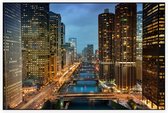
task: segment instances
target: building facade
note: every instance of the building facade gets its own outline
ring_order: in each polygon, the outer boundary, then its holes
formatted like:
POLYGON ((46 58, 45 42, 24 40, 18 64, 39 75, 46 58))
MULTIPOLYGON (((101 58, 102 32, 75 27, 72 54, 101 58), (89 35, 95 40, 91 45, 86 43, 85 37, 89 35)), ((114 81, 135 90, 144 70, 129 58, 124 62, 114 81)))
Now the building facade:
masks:
POLYGON ((65 52, 65 56, 66 60, 65 61, 66 65, 65 66, 67 67, 73 64, 74 62, 74 53, 73 55, 74 51, 74 47, 71 46, 71 43, 65 43, 64 46, 65 52))
POLYGON ((74 56, 74 60, 76 60, 77 56, 77 38, 69 38, 69 43, 72 45, 70 46, 74 48, 74 54, 73 52, 74 56))
POLYGON ((104 12, 105 13, 99 14, 98 19, 98 40, 99 56, 100 64, 99 68, 100 66, 100 71, 99 75, 100 79, 107 81, 109 81, 113 79, 114 79, 114 59, 115 61, 114 56, 114 14, 109 12, 109 10, 107 9, 105 9, 104 12))
POLYGON ((64 47, 63 47, 65 43, 65 25, 62 21, 61 26, 61 68, 62 70, 65 66, 66 61, 65 63, 66 60, 66 54, 65 56, 66 53, 64 47))
POLYGON ((3 104, 4 108, 2 109, 7 109, 16 107, 18 104, 22 102, 22 62, 21 43, 21 8, 20 4, 18 4, 4 3, 3 6, 3 92, 3 104))
POLYGON ((94 59, 93 60, 94 56, 94 51, 93 53, 94 48, 93 44, 88 44, 87 47, 87 60, 89 63, 93 63, 92 62, 94 59))
POLYGON ((137 75, 136 80, 138 80, 140 82, 142 82, 142 11, 138 11, 140 12, 137 12, 137 30, 136 45, 136 77, 137 75))
POLYGON ((23 62, 23 73, 27 75, 25 76, 28 78, 32 76, 37 76, 40 83, 43 84, 47 83, 48 81, 49 74, 48 71, 49 63, 48 59, 49 55, 49 47, 48 28, 49 27, 48 20, 49 20, 48 16, 49 8, 49 4, 45 3, 24 3, 22 4, 21 5, 21 20, 22 40, 22 56, 24 57, 23 62))
POLYGON ((144 101, 153 109, 165 109, 165 4, 163 3, 154 3, 150 4, 144 3, 143 6, 143 64, 142 62, 143 66, 142 87, 142 93, 144 101))
POLYGON ((123 90, 129 91, 136 83, 136 69, 135 65, 136 59, 136 14, 137 16, 136 10, 137 12, 136 4, 134 3, 120 3, 122 4, 118 4, 115 8, 115 58, 115 74, 116 82, 118 89, 123 90))

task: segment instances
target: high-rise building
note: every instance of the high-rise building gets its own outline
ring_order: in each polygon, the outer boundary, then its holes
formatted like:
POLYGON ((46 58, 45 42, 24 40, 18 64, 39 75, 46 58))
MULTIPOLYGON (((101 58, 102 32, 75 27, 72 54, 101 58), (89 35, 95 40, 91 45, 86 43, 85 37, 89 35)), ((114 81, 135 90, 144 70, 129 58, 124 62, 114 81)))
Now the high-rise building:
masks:
POLYGON ((137 12, 136 3, 119 3, 115 8, 115 58, 115 74, 116 82, 118 89, 125 91, 125 90, 128 91, 136 84, 136 69, 135 65, 136 59, 136 18, 137 12))
POLYGON ((144 3, 143 6, 143 64, 142 62, 143 66, 142 89, 142 92, 143 98, 148 105, 150 105, 151 108, 156 109, 165 109, 165 4, 163 3, 144 3))
POLYGON ((65 50, 63 46, 64 46, 65 42, 65 25, 62 21, 61 26, 61 69, 63 69, 65 65, 66 61, 65 63, 66 59, 65 61, 66 58, 65 55, 65 50))
POLYGON ((55 59, 55 61, 56 65, 54 67, 55 73, 61 70, 61 57, 62 59, 61 54, 61 16, 60 14, 56 14, 56 13, 51 12, 49 13, 50 17, 50 32, 49 30, 50 34, 50 49, 52 56, 54 53, 55 59))
POLYGON ((87 47, 83 47, 85 48, 82 50, 82 58, 85 63, 87 60, 87 47))
POLYGON ((83 61, 90 63, 92 63, 92 62, 94 59, 94 51, 93 53, 94 48, 93 44, 88 44, 87 47, 85 47, 82 51, 83 61))
POLYGON ((77 38, 69 38, 69 42, 74 49, 74 60, 76 60, 77 56, 77 38))
POLYGON ((49 4, 45 3, 24 3, 22 4, 21 5, 21 20, 22 40, 22 53, 24 58, 23 61, 23 73, 26 74, 26 77, 36 76, 41 84, 44 84, 48 82, 49 73, 48 72, 48 68, 49 63, 48 59, 49 55, 49 47, 48 28, 49 27, 48 20, 49 20, 48 16, 49 8, 49 4))
POLYGON ((88 44, 87 47, 87 61, 90 63, 92 63, 94 56, 93 49, 94 51, 93 46, 93 44, 88 44))
POLYGON ((64 45, 65 53, 66 58, 65 56, 66 59, 65 62, 66 62, 66 66, 72 65, 74 62, 74 53, 73 55, 74 51, 74 47, 71 46, 71 43, 65 43, 64 45))
POLYGON ((114 79, 114 16, 115 18, 114 14, 109 12, 109 9, 105 9, 104 12, 105 13, 99 14, 98 19, 98 40, 99 46, 98 44, 99 49, 99 53, 100 67, 100 71, 99 75, 100 79, 107 81, 109 81, 113 79, 114 79))
POLYGON ((136 48, 136 56, 137 58, 135 59, 139 59, 142 60, 142 11, 138 11, 140 12, 137 12, 137 35, 136 40, 137 44, 136 42, 137 46, 136 44, 137 47, 136 48))
POLYGON ((22 102, 22 62, 21 43, 21 8, 20 4, 6 3, 4 3, 3 6, 3 92, 4 90, 3 97, 3 103, 4 109, 7 109, 15 107, 20 103, 22 102))
POLYGON ((141 83, 142 79, 142 11, 138 11, 140 12, 137 12, 137 29, 136 44, 136 80, 140 81, 141 83))

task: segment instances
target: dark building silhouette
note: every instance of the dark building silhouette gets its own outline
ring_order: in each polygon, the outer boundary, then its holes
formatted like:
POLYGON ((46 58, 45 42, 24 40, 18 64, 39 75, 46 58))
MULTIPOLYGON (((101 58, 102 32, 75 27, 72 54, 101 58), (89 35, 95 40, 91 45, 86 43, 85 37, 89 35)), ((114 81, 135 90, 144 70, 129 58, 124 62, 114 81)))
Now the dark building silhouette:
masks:
POLYGON ((151 3, 153 4, 144 3, 143 6, 143 61, 142 65, 143 63, 142 69, 143 67, 142 86, 142 92, 143 98, 147 104, 150 104, 151 108, 156 109, 165 109, 165 4, 163 3, 151 3))
POLYGON ((136 20, 137 12, 136 14, 137 9, 136 7, 136 3, 119 3, 115 8, 115 74, 116 82, 118 89, 123 90, 130 90, 136 83, 136 70, 135 66, 136 58, 136 20))
POLYGON ((107 81, 114 79, 114 14, 109 12, 109 10, 107 9, 105 9, 104 12, 105 13, 99 14, 98 19, 98 39, 99 57, 100 63, 99 68, 100 74, 99 72, 100 79, 107 81))
POLYGON ((65 48, 63 47, 65 44, 65 25, 62 21, 61 24, 61 68, 62 70, 65 66, 66 64, 66 55, 65 48))

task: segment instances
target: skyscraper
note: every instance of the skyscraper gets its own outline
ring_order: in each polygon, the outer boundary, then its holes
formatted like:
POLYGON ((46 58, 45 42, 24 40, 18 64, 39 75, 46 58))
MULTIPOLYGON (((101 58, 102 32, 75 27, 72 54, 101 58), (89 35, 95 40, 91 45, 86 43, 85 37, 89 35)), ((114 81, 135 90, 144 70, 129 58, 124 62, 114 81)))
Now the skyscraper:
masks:
POLYGON ((137 34, 136 32, 137 36, 136 40, 137 44, 136 53, 137 59, 143 60, 142 59, 142 11, 138 11, 140 12, 137 12, 137 34))
POLYGON ((74 62, 74 53, 73 55, 74 51, 74 47, 71 46, 71 43, 67 42, 69 43, 65 43, 64 45, 65 53, 66 57, 65 58, 66 66, 69 66, 73 64, 74 62))
POLYGON ((20 4, 4 3, 3 6, 3 87, 4 91, 3 96, 4 102, 3 100, 4 108, 5 109, 12 108, 16 106, 20 103, 22 102, 22 62, 21 43, 21 8, 20 4))
POLYGON ((137 9, 136 8, 136 4, 134 3, 119 3, 115 8, 115 58, 116 56, 115 63, 115 74, 116 82, 118 89, 123 90, 129 90, 135 85, 136 81, 136 70, 135 66, 136 56, 136 13, 137 9))
POLYGON ((82 54, 83 58, 82 58, 85 63, 87 60, 87 47, 84 47, 83 51, 82 49, 82 54))
POLYGON ((165 109, 165 4, 163 3, 144 3, 143 6, 143 67, 142 87, 142 91, 143 99, 144 99, 146 103, 150 104, 150 107, 154 109, 165 109))
POLYGON ((98 40, 99 46, 98 44, 99 49, 99 53, 100 67, 100 74, 99 72, 100 79, 107 81, 109 81, 113 79, 114 79, 114 14, 112 13, 110 13, 108 9, 105 9, 104 12, 105 13, 99 14, 98 19, 98 40))
POLYGON ((23 70, 27 77, 35 76, 38 77, 40 83, 43 84, 47 82, 48 80, 49 73, 48 72, 48 68, 49 60, 48 62, 49 51, 49 47, 48 28, 48 20, 49 4, 45 3, 24 3, 22 4, 21 5, 21 18, 22 38, 22 53, 24 58, 23 63, 24 68, 23 70))
POLYGON ((136 35, 137 33, 136 42, 136 77, 137 75, 136 79, 139 81, 142 81, 142 11, 138 11, 140 12, 137 12, 137 31, 136 35))
POLYGON ((71 45, 74 49, 74 60, 76 60, 77 56, 77 38, 69 38, 69 41, 71 45))
POLYGON ((64 55, 66 54, 65 51, 64 47, 63 47, 65 43, 65 25, 62 21, 61 26, 61 68, 63 69, 65 65, 66 62, 65 61, 66 57, 65 59, 66 56, 64 55))
POLYGON ((87 61, 90 63, 92 63, 94 56, 93 49, 94 51, 93 44, 88 44, 87 47, 87 61))
POLYGON ((60 52, 61 40, 61 29, 60 31, 61 27, 61 18, 60 14, 57 14, 50 11, 49 14, 49 33, 50 49, 50 54, 49 58, 50 64, 49 62, 50 76, 50 80, 53 80, 56 76, 57 72, 61 69, 59 69, 61 64, 60 63, 61 58, 60 54, 59 50, 60 52))

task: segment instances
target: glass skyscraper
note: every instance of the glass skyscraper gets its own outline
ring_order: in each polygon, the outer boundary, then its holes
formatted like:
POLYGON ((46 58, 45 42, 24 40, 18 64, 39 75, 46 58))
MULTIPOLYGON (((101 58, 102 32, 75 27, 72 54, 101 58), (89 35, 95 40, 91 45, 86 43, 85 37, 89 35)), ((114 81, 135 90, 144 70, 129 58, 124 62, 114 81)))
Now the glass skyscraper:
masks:
POLYGON ((4 108, 5 109, 7 109, 12 108, 16 106, 20 103, 22 102, 22 62, 21 43, 21 8, 20 4, 6 3, 4 3, 3 6, 3 48, 3 87, 4 91, 3 96, 4 102, 3 100, 4 108))
POLYGON ((77 38, 69 38, 69 43, 70 43, 72 48, 74 49, 73 54, 74 54, 73 57, 74 55, 74 60, 76 60, 77 56, 77 38))
POLYGON ((148 106, 149 104, 152 109, 165 109, 165 4, 163 3, 151 3, 153 4, 148 3, 144 3, 143 6, 143 61, 142 65, 143 63, 142 69, 143 67, 142 86, 142 92, 143 98, 148 106))
POLYGON ((136 39, 136 79, 141 82, 142 80, 142 11, 138 11, 140 12, 137 12, 137 31, 136 36, 137 34, 136 39))

